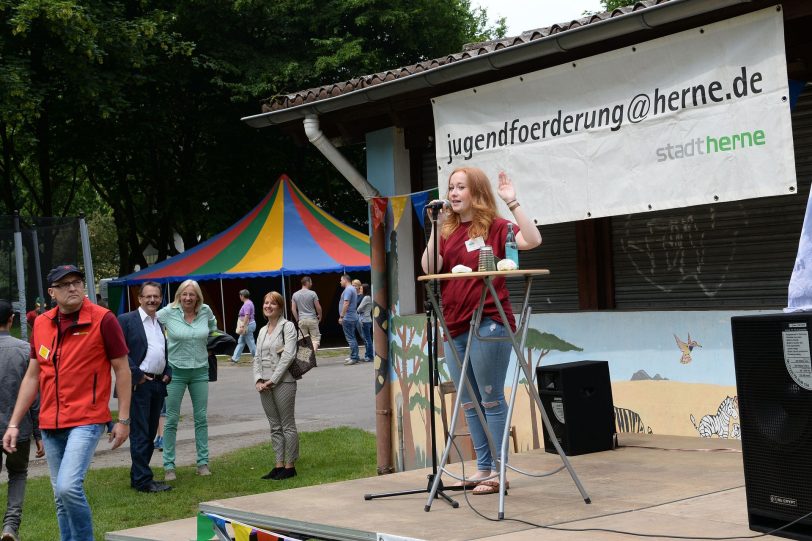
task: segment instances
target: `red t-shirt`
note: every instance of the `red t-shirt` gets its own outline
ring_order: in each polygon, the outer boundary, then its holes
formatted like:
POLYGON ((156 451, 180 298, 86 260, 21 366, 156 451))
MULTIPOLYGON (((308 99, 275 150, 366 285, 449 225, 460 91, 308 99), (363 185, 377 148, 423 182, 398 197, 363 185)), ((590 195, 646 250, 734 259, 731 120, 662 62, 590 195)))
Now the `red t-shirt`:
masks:
MULTIPOLYGON (((457 337, 470 329, 470 321, 479 301, 484 283, 481 278, 441 280, 441 288, 443 315, 452 337, 457 337)), ((441 235, 438 249, 443 261, 441 272, 450 273, 452 268, 459 264, 465 265, 474 271, 478 269, 479 249, 468 252, 465 242, 470 239, 468 234, 470 222, 461 224, 446 240, 441 235)), ((509 221, 498 217, 492 223, 487 237, 484 241, 485 245, 491 246, 496 257, 502 260, 505 256, 504 247, 509 221)), ((493 284, 512 330, 516 331, 515 320, 504 278, 495 278, 493 284)), ((483 319, 489 317, 498 322, 502 322, 493 297, 488 291, 485 300, 483 319)), ((514 230, 518 232, 518 227, 514 225, 514 230)))
MULTIPOLYGON (((126 357, 129 352, 122 330, 115 315, 111 312, 107 312, 104 316, 100 324, 100 332, 103 339, 106 354, 108 359, 114 359, 120 357, 126 357)), ((75 313, 59 317, 60 333, 64 334, 75 321, 79 314, 77 310, 75 313)), ((31 358, 36 358, 37 354, 32 340, 31 345, 31 358)), ((33 341, 33 334, 31 338, 33 341)))

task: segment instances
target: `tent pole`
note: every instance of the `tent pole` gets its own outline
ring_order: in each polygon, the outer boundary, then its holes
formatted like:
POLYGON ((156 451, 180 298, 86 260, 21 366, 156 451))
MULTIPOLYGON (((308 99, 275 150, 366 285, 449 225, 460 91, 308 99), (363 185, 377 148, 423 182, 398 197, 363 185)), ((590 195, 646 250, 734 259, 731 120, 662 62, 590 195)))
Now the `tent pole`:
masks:
POLYGON ((223 285, 222 278, 219 279, 220 285, 221 301, 222 323, 223 325, 223 329, 225 332, 227 328, 225 316, 225 309, 223 289, 223 285))
POLYGON ((282 293, 283 298, 284 302, 284 313, 285 319, 288 319, 287 304, 287 300, 285 284, 285 276, 283 271, 281 271, 282 293))

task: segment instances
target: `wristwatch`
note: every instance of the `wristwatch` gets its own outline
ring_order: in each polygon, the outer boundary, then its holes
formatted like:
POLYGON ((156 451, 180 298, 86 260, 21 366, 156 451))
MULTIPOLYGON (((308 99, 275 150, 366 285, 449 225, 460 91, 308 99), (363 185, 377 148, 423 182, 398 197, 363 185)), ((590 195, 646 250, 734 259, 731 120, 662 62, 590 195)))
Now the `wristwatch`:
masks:
POLYGON ((131 421, 128 417, 127 419, 118 419, 118 423, 123 425, 125 426, 129 426, 131 421))

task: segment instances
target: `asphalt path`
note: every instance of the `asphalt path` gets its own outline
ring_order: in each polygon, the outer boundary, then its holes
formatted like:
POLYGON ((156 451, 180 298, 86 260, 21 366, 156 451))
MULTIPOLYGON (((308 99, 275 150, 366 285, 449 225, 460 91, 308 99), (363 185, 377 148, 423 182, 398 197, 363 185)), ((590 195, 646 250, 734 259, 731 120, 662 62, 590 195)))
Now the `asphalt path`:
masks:
MULTIPOLYGON (((371 363, 360 363, 349 366, 342 364, 348 352, 347 348, 320 351, 318 357, 319 366, 308 373, 299 381, 296 403, 296 420, 299 431, 316 431, 333 427, 347 426, 375 432, 374 370, 371 363)), ((269 426, 253 383, 250 357, 244 354, 238 366, 221 359, 218 369, 218 381, 209 384, 208 418, 210 459, 234 450, 270 441, 269 426)), ((191 400, 186 392, 181 407, 181 418, 178 428, 176 451, 176 466, 194 465, 195 461, 194 433, 191 400)), ((105 436, 100 442, 90 468, 130 466, 129 442, 112 452, 105 436)), ((45 459, 35 459, 32 452, 28 477, 48 475, 45 459)), ((162 467, 161 453, 156 450, 151 463, 152 468, 162 467)), ((117 409, 116 400, 111 398, 110 409, 117 409)))

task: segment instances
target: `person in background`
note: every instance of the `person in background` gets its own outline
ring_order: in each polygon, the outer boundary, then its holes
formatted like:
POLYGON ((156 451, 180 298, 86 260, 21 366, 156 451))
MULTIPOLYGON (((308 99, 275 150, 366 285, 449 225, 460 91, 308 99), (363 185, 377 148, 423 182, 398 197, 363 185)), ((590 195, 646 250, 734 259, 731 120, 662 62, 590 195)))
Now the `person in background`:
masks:
POLYGON ((26 321, 29 327, 29 328, 33 329, 34 321, 38 315, 44 312, 44 301, 41 297, 37 297, 35 303, 34 308, 26 313, 26 321))
POLYGON ((280 293, 273 291, 265 295, 263 303, 263 313, 269 322, 259 331, 257 352, 254 358, 253 369, 255 387, 260 396, 261 402, 270 426, 272 446, 275 454, 275 467, 261 478, 265 479, 282 480, 296 475, 295 462, 299 456, 299 439, 295 419, 295 403, 297 383, 288 369, 294 358, 296 351, 297 332, 295 326, 283 317, 284 300, 280 293))
POLYGON ((374 354, 372 336, 372 322, 371 313, 373 305, 372 299, 370 293, 370 288, 369 284, 364 283, 360 285, 359 300, 357 309, 361 331, 365 346, 365 353, 364 362, 373 362, 374 354))
POLYGON ((358 320, 357 311, 357 292, 353 286, 351 277, 347 274, 343 274, 340 279, 340 284, 343 290, 338 306, 339 316, 338 323, 341 325, 350 350, 350 356, 345 359, 345 365, 352 365, 356 364, 360 361, 356 336, 356 324, 358 320))
POLYGON ((158 426, 155 439, 153 444, 155 449, 161 451, 163 450, 163 440, 164 428, 166 420, 166 399, 164 398, 161 409, 159 419, 158 426))
POLYGON ((162 292, 160 284, 153 282, 146 282, 140 285, 138 296, 139 308, 118 317, 129 351, 128 360, 134 384, 130 412, 131 416, 130 449, 132 464, 130 472, 131 486, 141 492, 160 492, 171 490, 171 486, 155 481, 149 464, 155 449, 153 440, 156 436, 161 410, 167 393, 166 387, 170 380, 172 372, 166 360, 166 341, 162 327, 156 316, 157 311, 161 304, 162 292))
POLYGON ((57 518, 62 541, 94 540, 92 516, 85 492, 84 479, 99 441, 108 422, 112 425, 108 438, 115 450, 129 437, 131 378, 127 357, 128 351, 119 323, 112 312, 93 303, 84 295, 84 275, 75 265, 64 265, 52 269, 47 276, 49 295, 57 301, 57 308, 47 311, 35 320, 31 341, 29 365, 22 383, 12 415, 3 438, 3 448, 8 453, 18 452, 17 447, 21 424, 39 393, 40 399, 39 421, 54 493, 57 518), (111 367, 114 372, 118 399, 118 422, 111 424, 109 405, 111 386, 111 367))
POLYGON ((212 475, 209 466, 207 410, 208 398, 208 355, 207 346, 209 333, 217 329, 215 317, 209 306, 205 304, 199 284, 194 280, 188 279, 179 285, 173 302, 157 312, 158 319, 164 327, 167 339, 168 362, 172 371, 172 378, 167 387, 166 407, 167 413, 164 434, 163 458, 166 481, 176 481, 175 446, 182 399, 187 387, 192 401, 195 436, 197 475, 205 476, 212 475))
MULTIPOLYGON (((507 406, 504 395, 504 384, 512 347, 508 340, 490 341, 486 339, 508 336, 506 325, 515 331, 515 322, 504 278, 494 278, 493 285, 498 295, 498 301, 487 294, 478 335, 471 337, 470 361, 466 375, 476 396, 469 396, 466 387, 461 390, 462 404, 477 457, 477 471, 465 481, 475 483, 474 494, 487 494, 500 492, 499 481, 492 479, 497 473, 497 467, 488 442, 487 429, 497 449, 501 443, 506 421, 507 406), (483 426, 473 406, 473 399, 481 404, 487 426, 483 426), (508 321, 501 321, 496 302, 503 308, 508 321)), ((432 230, 422 258, 422 267, 425 273, 447 273, 458 264, 474 269, 478 268, 479 247, 491 246, 495 257, 503 258, 509 222, 498 216, 492 186, 486 174, 478 168, 467 167, 454 170, 448 180, 446 199, 452 206, 440 209, 436 226, 440 231, 432 230), (437 261, 431 250, 436 234, 440 234, 437 261)), ((483 282, 477 278, 441 281, 443 315, 450 334, 444 341, 446 366, 458 389, 461 378, 461 368, 454 357, 453 348, 457 351, 459 359, 463 359, 470 330, 470 321, 481 294, 483 282)), ((499 172, 498 193, 517 222, 516 241, 520 250, 531 249, 541 244, 541 235, 533 221, 522 209, 512 182, 504 172, 499 172)))
POLYGON ((254 337, 254 331, 256 330, 255 311, 254 303, 250 299, 250 292, 246 289, 242 289, 239 293, 242 304, 237 320, 243 323, 244 333, 239 335, 236 347, 230 361, 235 364, 239 362, 242 352, 247 344, 251 356, 255 356, 256 348, 254 337))
MULTIPOLYGON (((0 451, 0 471, 4 460, 8 474, 7 501, 0 541, 19 541, 18 533, 21 522, 32 436, 36 447, 36 458, 44 457, 44 449, 38 424, 39 400, 36 399, 20 423, 17 441, 17 452, 11 453, 0 451)), ((0 432, 5 432, 13 411, 18 392, 29 364, 29 344, 10 335, 14 315, 11 303, 5 300, 0 300, 0 432)))
POLYGON ((291 310, 294 320, 298 322, 298 326, 304 336, 310 336, 314 347, 314 351, 318 351, 321 335, 320 336, 319 324, 322 319, 322 308, 320 304, 318 296, 312 289, 312 281, 310 276, 304 276, 301 280, 302 287, 292 295, 291 304, 291 310))

